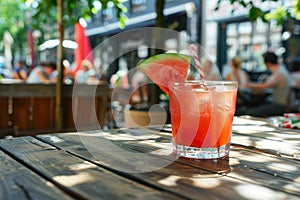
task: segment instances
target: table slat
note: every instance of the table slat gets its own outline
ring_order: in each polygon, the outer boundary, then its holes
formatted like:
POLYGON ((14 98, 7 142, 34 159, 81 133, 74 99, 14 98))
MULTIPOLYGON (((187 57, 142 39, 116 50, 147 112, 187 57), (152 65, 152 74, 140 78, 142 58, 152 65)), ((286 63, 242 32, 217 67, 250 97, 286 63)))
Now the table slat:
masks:
POLYGON ((0 199, 6 200, 25 199, 59 199, 63 200, 74 199, 67 195, 62 191, 60 190, 51 183, 34 173, 1 151, 0 152, 0 163, 1 161, 0 170, 0 199))
POLYGON ((22 137, 9 140, 0 140, 0 146, 6 151, 11 153, 15 157, 23 162, 34 171, 53 183, 59 185, 65 192, 70 194, 77 199, 156 199, 179 199, 174 195, 153 189, 137 183, 129 179, 124 178, 99 167, 92 163, 71 155, 64 151, 59 150, 48 144, 42 142, 31 137, 22 137))
MULTIPOLYGON (((247 162, 241 159, 245 156, 236 150, 235 156, 228 161, 224 160, 216 164, 216 166, 231 169, 232 173, 227 174, 227 176, 217 175, 213 171, 211 163, 206 165, 205 162, 200 163, 189 159, 180 159, 165 168, 145 174, 131 174, 138 180, 148 181, 148 184, 157 185, 165 190, 170 190, 174 192, 179 192, 187 196, 191 195, 196 196, 198 195, 211 198, 222 198, 218 195, 222 192, 223 198, 231 198, 236 199, 241 198, 241 194, 232 192, 232 188, 246 187, 260 189, 264 189, 270 195, 286 196, 290 199, 299 198, 300 184, 286 178, 279 177, 260 170, 254 170, 255 163, 247 162), (205 191, 210 184, 210 192, 205 194, 205 191), (171 180, 175 181, 178 188, 170 183, 171 180), (228 166, 229 162, 236 162, 230 166, 228 166), (214 178, 209 177, 213 174, 215 174, 214 178)), ((102 152, 103 159, 95 159, 85 148, 81 142, 80 138, 83 139, 83 134, 79 137, 79 133, 59 134, 48 136, 42 134, 39 138, 51 144, 94 162, 109 167, 113 167, 104 161, 112 155, 107 156, 102 152)), ((140 145, 133 139, 135 134, 137 140, 142 134, 137 134, 138 130, 136 130, 134 135, 127 134, 117 131, 115 133, 115 137, 109 136, 114 139, 115 144, 119 144, 123 149, 130 149, 131 151, 148 152, 151 150, 157 150, 159 143, 167 138, 149 137, 152 142, 153 146, 145 143, 142 139, 140 145), (159 142, 154 143, 155 139, 159 142)), ((102 140, 98 137, 94 137, 93 141, 102 140)), ((297 179, 298 172, 292 177, 297 179)), ((280 163, 283 163, 278 158, 274 158, 280 163)), ((119 158, 120 163, 125 158, 119 158)), ((125 159, 124 165, 128 164, 125 159)), ((265 155, 268 157, 274 155, 265 155)), ((99 144, 103 143, 99 141, 99 144)), ((162 160, 165 158, 162 156, 162 160)), ((264 156, 260 156, 264 159, 264 156)))

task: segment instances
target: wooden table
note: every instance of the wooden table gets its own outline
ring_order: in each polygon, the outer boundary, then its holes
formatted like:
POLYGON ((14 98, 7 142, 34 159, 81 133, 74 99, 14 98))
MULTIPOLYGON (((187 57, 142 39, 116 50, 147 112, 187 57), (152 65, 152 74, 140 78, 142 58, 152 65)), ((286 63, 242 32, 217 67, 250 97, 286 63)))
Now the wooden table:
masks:
POLYGON ((224 159, 203 161, 181 158, 175 160, 173 154, 169 155, 171 148, 170 141, 171 137, 170 126, 166 126, 159 132, 156 127, 147 130, 135 129, 111 130, 104 132, 96 131, 73 133, 63 133, 13 138, 0 140, 0 175, 0 199, 139 199, 289 199, 300 199, 300 132, 296 130, 289 130, 272 127, 264 121, 250 119, 241 117, 234 120, 232 143, 230 156, 224 159))

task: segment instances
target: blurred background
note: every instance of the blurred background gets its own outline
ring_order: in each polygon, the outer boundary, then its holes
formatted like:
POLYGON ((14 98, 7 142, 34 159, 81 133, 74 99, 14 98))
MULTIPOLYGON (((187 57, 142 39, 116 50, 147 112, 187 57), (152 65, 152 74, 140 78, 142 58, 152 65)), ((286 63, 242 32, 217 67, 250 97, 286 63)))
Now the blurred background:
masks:
MULTIPOLYGON (((260 55, 268 49, 274 49, 280 56, 283 62, 287 65, 293 60, 298 58, 300 53, 297 44, 300 32, 300 25, 295 12, 292 8, 296 8, 298 1, 287 0, 267 1, 242 1, 212 0, 208 1, 202 0, 167 0, 161 1, 137 0, 109 1, 94 1, 88 0, 74 6, 74 2, 63 1, 64 11, 63 16, 64 28, 63 33, 64 39, 70 41, 64 45, 64 54, 63 58, 68 60, 71 64, 76 65, 75 61, 74 50, 77 46, 71 43, 75 38, 75 24, 79 22, 79 18, 85 18, 86 22, 84 26, 86 35, 91 45, 92 49, 107 38, 118 33, 135 28, 158 26, 178 31, 201 44, 208 52, 222 73, 231 57, 238 56, 244 61, 242 66, 255 80, 256 72, 266 71, 260 55)), ((32 68, 41 60, 57 60, 56 49, 58 45, 57 4, 50 1, 20 0, 1 0, 0 27, 0 49, 1 63, 5 63, 6 67, 10 68, 16 64, 18 60, 24 60, 28 66, 32 68)), ((95 68, 100 71, 108 66, 101 65, 110 57, 110 51, 121 51, 129 46, 143 47, 143 43, 136 34, 118 44, 108 44, 109 47, 106 52, 95 52, 94 58, 95 68)), ((112 64, 108 76, 116 72, 120 64, 124 59, 128 62, 137 62, 140 55, 136 52, 130 52, 112 64)), ((172 50, 178 48, 180 42, 180 38, 170 38, 166 43, 166 48, 172 50)), ((5 67, 1 64, 1 68, 5 67)))

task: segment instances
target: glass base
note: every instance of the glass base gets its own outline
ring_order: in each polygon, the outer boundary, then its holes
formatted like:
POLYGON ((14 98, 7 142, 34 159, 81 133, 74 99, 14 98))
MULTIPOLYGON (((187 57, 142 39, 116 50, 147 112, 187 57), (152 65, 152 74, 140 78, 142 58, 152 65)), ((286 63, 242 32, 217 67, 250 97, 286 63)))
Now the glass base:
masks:
POLYGON ((229 154, 230 148, 230 144, 224 145, 217 148, 201 148, 185 146, 181 145, 173 144, 173 149, 175 153, 178 156, 190 158, 199 159, 212 159, 221 158, 229 154))

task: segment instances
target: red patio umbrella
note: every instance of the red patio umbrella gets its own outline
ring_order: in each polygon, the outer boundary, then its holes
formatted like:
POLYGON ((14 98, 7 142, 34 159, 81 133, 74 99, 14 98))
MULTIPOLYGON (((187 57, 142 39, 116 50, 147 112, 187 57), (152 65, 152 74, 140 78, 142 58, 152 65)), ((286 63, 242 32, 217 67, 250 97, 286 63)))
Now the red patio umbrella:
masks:
POLYGON ((92 64, 93 62, 93 56, 91 46, 88 38, 85 33, 85 29, 80 23, 76 23, 75 26, 75 32, 74 30, 75 36, 75 41, 78 45, 78 46, 75 50, 75 63, 76 65, 73 71, 74 71, 75 74, 79 69, 81 64, 84 59, 88 59, 92 64))

